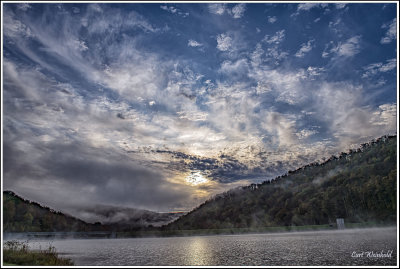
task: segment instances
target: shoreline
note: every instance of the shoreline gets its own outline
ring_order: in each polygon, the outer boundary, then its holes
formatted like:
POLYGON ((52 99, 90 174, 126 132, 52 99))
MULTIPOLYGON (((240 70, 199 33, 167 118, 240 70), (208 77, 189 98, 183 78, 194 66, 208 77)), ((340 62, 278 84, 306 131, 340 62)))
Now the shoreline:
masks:
POLYGON ((320 225, 288 226, 261 227, 247 228, 235 228, 213 229, 174 230, 150 230, 121 232, 62 232, 22 232, 24 233, 11 232, 13 233, 3 232, 3 241, 11 240, 44 239, 48 238, 67 239, 94 239, 139 238, 151 238, 174 237, 197 236, 228 235, 255 234, 269 234, 305 232, 332 231, 343 231, 356 229, 377 228, 388 228, 392 227, 397 228, 397 223, 378 224, 365 222, 367 223, 349 223, 345 224, 345 229, 337 229, 336 225, 331 227, 329 224, 320 225))

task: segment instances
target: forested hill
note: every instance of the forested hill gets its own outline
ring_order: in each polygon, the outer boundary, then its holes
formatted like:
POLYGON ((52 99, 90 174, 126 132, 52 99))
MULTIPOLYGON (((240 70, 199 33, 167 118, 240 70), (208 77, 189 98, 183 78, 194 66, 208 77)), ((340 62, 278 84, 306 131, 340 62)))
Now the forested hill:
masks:
POLYGON ((361 222, 365 221, 388 222, 396 222, 396 190, 397 186, 396 181, 397 172, 396 163, 397 140, 395 136, 385 136, 368 143, 362 144, 360 148, 332 157, 323 163, 315 163, 305 166, 269 181, 231 190, 219 195, 208 201, 164 228, 169 229, 213 229, 218 228, 305 225, 315 225, 335 222, 337 217, 344 218, 346 222, 361 222))
POLYGON ((63 231, 71 232, 74 231, 99 231, 107 229, 99 223, 95 224, 90 224, 81 220, 43 206, 35 202, 23 199, 11 191, 3 191, 3 232, 40 232, 63 231))
POLYGON ((20 197, 12 191, 3 191, 3 208, 4 212, 3 219, 3 230, 6 232, 79 232, 102 231, 127 231, 144 229, 159 226, 163 224, 168 223, 180 216, 183 213, 160 213, 132 208, 126 208, 113 206, 97 205, 94 207, 82 207, 81 211, 88 215, 92 216, 92 221, 88 220, 84 221, 78 218, 59 212, 35 202, 24 199, 20 197))

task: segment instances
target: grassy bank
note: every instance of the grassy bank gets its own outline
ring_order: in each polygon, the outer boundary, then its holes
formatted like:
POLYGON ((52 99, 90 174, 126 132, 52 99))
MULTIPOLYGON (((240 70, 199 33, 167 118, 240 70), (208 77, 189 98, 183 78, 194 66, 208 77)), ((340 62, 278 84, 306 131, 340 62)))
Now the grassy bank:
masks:
MULTIPOLYGON (((123 232, 118 232, 115 237, 153 237, 176 236, 184 236, 207 235, 224 235, 235 234, 258 233, 267 233, 290 232, 312 231, 327 230, 337 230, 336 224, 331 225, 328 224, 316 225, 292 226, 261 227, 245 228, 237 228, 215 229, 204 229, 182 230, 162 230, 145 231, 123 232)), ((381 227, 393 225, 394 224, 379 224, 375 222, 365 222, 361 223, 345 223, 347 229, 356 228, 381 227)))
POLYGON ((22 242, 16 241, 8 241, 4 243, 3 250, 3 259, 4 265, 14 265, 37 266, 41 265, 52 266, 64 266, 73 265, 72 261, 69 259, 60 258, 54 247, 50 247, 44 250, 30 250, 27 244, 22 242))

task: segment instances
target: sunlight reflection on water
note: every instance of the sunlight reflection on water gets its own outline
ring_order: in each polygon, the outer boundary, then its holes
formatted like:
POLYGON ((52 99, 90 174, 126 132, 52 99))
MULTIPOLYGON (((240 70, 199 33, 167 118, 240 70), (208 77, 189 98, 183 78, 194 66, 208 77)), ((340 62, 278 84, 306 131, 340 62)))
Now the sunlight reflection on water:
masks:
POLYGON ((208 246, 207 247, 207 243, 204 238, 200 237, 194 237, 190 239, 190 241, 187 253, 188 258, 187 260, 187 264, 196 265, 207 265, 211 263, 210 254, 207 250, 208 246))
MULTIPOLYGON (((132 265, 141 266, 200 266, 211 265, 242 266, 263 265, 267 266, 286 265, 396 265, 397 252, 396 227, 391 228, 350 230, 334 231, 266 234, 225 235, 184 237, 150 238, 102 239, 84 239, 52 240, 52 244, 63 257, 71 258, 76 265, 109 266, 127 266, 132 265), (370 251, 380 252, 380 251, 393 250, 393 256, 389 258, 351 258, 351 252, 370 251)), ((31 247, 48 246, 49 239, 32 241, 30 243, 31 247)))

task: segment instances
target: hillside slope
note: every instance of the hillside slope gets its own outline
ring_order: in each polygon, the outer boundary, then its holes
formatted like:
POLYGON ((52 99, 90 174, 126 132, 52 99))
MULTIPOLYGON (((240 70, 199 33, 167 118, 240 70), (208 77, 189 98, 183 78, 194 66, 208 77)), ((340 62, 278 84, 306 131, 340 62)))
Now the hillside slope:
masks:
POLYGON ((132 208, 127 208, 103 205, 94 207, 82 208, 72 216, 62 213, 28 200, 26 200, 11 191, 3 191, 3 198, 4 221, 3 230, 6 232, 57 232, 112 231, 125 231, 143 229, 147 227, 157 227, 170 222, 182 215, 184 213, 160 213, 132 208))
POLYGON ((360 148, 346 153, 342 153, 337 157, 333 156, 322 164, 314 163, 292 171, 271 181, 266 181, 261 184, 253 184, 247 187, 234 189, 213 198, 164 228, 169 229, 213 229, 218 228, 305 225, 327 224, 335 222, 336 218, 345 218, 345 222, 360 222, 365 221, 396 222, 397 189, 396 178, 397 174, 396 161, 397 143, 396 136, 385 136, 369 143, 362 144, 360 148))
POLYGON ((66 215, 62 213, 43 206, 35 202, 23 199, 11 191, 3 191, 3 231, 6 232, 66 232, 99 231, 108 229, 100 224, 101 223, 93 224, 87 223, 74 217, 66 215))

